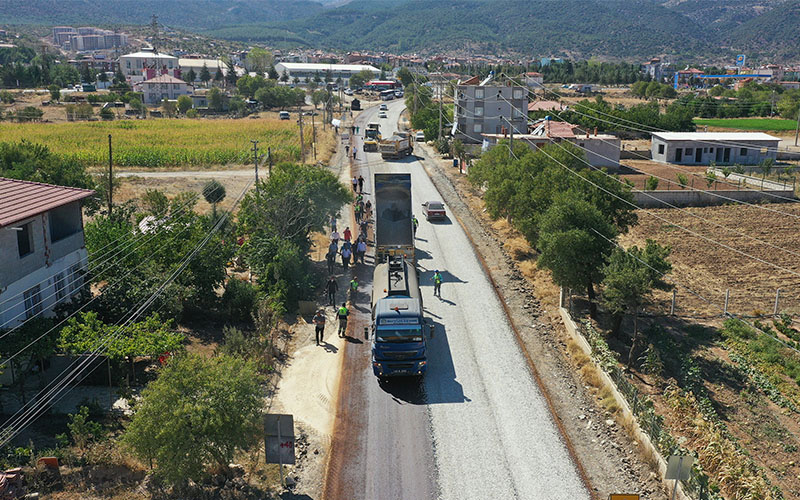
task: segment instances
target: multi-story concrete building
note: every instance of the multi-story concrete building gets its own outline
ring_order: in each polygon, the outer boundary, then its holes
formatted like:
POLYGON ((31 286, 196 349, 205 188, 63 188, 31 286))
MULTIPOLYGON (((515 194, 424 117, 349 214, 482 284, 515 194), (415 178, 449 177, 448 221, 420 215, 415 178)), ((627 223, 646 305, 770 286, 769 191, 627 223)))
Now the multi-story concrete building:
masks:
POLYGON ((181 72, 178 58, 168 54, 156 53, 151 49, 144 49, 138 52, 124 55, 119 57, 119 67, 130 83, 136 83, 151 79, 159 75, 165 74, 178 78, 181 76, 181 72))
POLYGON ((128 38, 126 34, 118 33, 108 30, 92 27, 85 27, 75 28, 67 26, 52 27, 52 34, 54 43, 68 50, 79 51, 99 50, 110 49, 127 46, 128 44, 128 38))
POLYGON ((69 300, 80 289, 87 264, 88 255, 85 247, 80 201, 93 195, 94 191, 32 182, 0 178, 0 329, 13 327, 35 316, 50 316, 57 304, 69 300))
POLYGON ((653 160, 668 163, 698 165, 707 165, 713 162, 717 164, 731 164, 754 165, 768 158, 776 159, 780 139, 764 133, 738 132, 659 132, 652 134, 651 152, 653 160))
POLYGON ((479 85, 476 77, 457 86, 454 110, 454 119, 452 135, 466 143, 482 143, 482 133, 501 134, 512 131, 516 134, 527 133, 528 88, 521 86, 479 85))
POLYGON ((164 99, 171 100, 175 100, 181 95, 190 95, 195 91, 193 87, 182 80, 168 75, 160 75, 154 78, 134 84, 134 91, 142 92, 145 104, 152 105, 159 105, 164 99))

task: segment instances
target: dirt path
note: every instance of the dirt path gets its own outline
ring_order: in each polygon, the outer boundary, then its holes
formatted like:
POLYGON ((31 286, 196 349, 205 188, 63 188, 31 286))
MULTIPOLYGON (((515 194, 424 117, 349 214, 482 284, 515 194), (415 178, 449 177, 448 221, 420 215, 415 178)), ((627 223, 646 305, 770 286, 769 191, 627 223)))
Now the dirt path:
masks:
POLYGON ((423 165, 450 209, 462 222, 495 281, 498 292, 506 302, 511 320, 517 328, 524 346, 536 367, 562 427, 573 444, 575 453, 594 489, 593 498, 604 499, 611 493, 639 493, 643 499, 662 499, 666 497, 649 465, 639 456, 636 445, 598 402, 588 386, 581 380, 566 351, 566 337, 555 306, 555 300, 545 306, 537 297, 552 291, 531 283, 524 278, 518 266, 503 248, 504 239, 492 229, 492 222, 482 212, 478 217, 468 203, 475 203, 462 175, 437 158, 429 147, 423 145, 417 151, 424 153, 423 165))

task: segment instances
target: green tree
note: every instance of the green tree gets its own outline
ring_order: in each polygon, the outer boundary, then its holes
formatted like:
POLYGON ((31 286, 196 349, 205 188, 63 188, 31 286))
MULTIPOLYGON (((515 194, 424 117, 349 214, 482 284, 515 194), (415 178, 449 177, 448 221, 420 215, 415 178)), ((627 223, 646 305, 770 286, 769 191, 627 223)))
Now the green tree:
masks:
POLYGON ((205 184, 202 192, 206 202, 212 205, 213 219, 217 220, 217 204, 224 200, 226 196, 226 191, 224 186, 216 180, 212 179, 205 184))
POLYGON ((766 158, 759 163, 758 167, 762 174, 762 189, 763 191, 763 186, 766 176, 770 174, 774 164, 774 159, 770 158, 766 158))
POLYGON ((671 265, 667 259, 671 248, 659 245, 654 240, 647 240, 645 249, 634 246, 626 250, 615 248, 602 270, 603 278, 603 287, 602 302, 613 317, 612 333, 618 336, 624 314, 634 314, 634 334, 628 357, 628 365, 630 366, 639 337, 637 321, 639 309, 646 303, 653 289, 669 290, 671 286, 663 279, 671 270, 671 265))
POLYGON ((170 100, 166 98, 164 98, 161 105, 162 110, 165 116, 170 117, 174 117, 177 112, 177 107, 176 102, 170 100))
POLYGON ((267 75, 270 80, 275 80, 276 82, 279 78, 279 76, 274 66, 275 65, 270 65, 267 75))
POLYGON ((177 108, 180 113, 185 114, 188 110, 192 108, 193 105, 192 100, 188 95, 180 95, 177 100, 177 108))
POLYGON ((99 113, 100 118, 105 121, 109 121, 114 120, 115 116, 111 108, 105 107, 104 106, 99 113))
POLYGON ((289 77, 287 72, 284 70, 283 74, 280 77, 280 81, 285 83, 289 81, 289 77))
POLYGON ((253 47, 248 53, 245 59, 245 65, 248 70, 254 72, 258 75, 265 75, 273 64, 273 55, 268 51, 259 47, 253 47))
POLYGON ((197 75, 193 68, 190 68, 188 72, 185 75, 184 79, 187 83, 191 85, 194 84, 195 80, 197 79, 197 75))
POLYGON ((653 176, 650 176, 647 180, 645 185, 645 189, 650 191, 654 191, 657 190, 659 183, 659 179, 653 176))
POLYGON ((214 82, 222 82, 224 79, 224 75, 221 67, 218 67, 213 79, 214 82))
MULTIPOLYGON (((349 87, 354 88, 363 87, 365 84, 373 79, 374 75, 370 70, 365 69, 353 75, 349 79, 349 87)), ((327 76, 326 77, 326 81, 328 81, 327 76)))
POLYGON ((49 92, 50 92, 51 100, 56 101, 60 101, 60 88, 59 86, 55 84, 51 84, 48 88, 49 92))
POLYGON ((281 163, 274 168, 270 177, 259 184, 258 196, 252 191, 244 197, 239 214, 239 232, 250 236, 243 249, 245 258, 258 277, 258 282, 266 292, 281 304, 295 306, 297 301, 308 296, 314 288, 309 271, 310 262, 308 256, 311 245, 310 235, 314 231, 323 231, 331 216, 340 211, 343 204, 352 201, 352 196, 347 188, 340 183, 336 176, 325 170, 310 166, 281 163))
POLYGON ((221 90, 217 87, 212 87, 207 93, 208 108, 213 111, 219 112, 224 110, 224 96, 221 90))
POLYGON ((709 172, 706 172, 705 177, 708 189, 712 189, 711 188, 717 180, 717 176, 715 172, 711 171, 707 171, 709 172))
POLYGON ((679 173, 675 175, 678 182, 678 183, 682 189, 686 188, 688 185, 688 181, 689 183, 687 176, 684 174, 679 173))
POLYGON ((156 466, 155 473, 170 484, 178 484, 187 479, 199 480, 208 467, 213 466, 226 469, 237 451, 246 450, 261 443, 258 430, 263 408, 262 390, 261 385, 263 378, 252 363, 224 355, 208 359, 193 354, 172 358, 155 381, 151 382, 143 391, 135 413, 122 439, 138 457, 156 466))
POLYGON ((201 82, 207 87, 208 83, 211 79, 211 75, 209 70, 207 66, 208 65, 204 63, 199 76, 201 82))
POLYGON ((81 406, 77 413, 68 415, 69 420, 67 427, 74 443, 81 452, 85 452, 89 443, 102 437, 103 433, 103 426, 99 422, 91 421, 89 413, 89 408, 86 406, 81 406))
POLYGON ((414 82, 414 76, 411 72, 407 67, 401 67, 397 73, 397 77, 400 81, 404 87, 406 87, 414 82))
POLYGON ((559 197, 543 215, 540 221, 538 247, 541 253, 537 261, 540 267, 550 270, 556 284, 565 288, 586 290, 589 299, 592 317, 596 315, 595 293, 594 284, 602 280, 602 268, 613 247, 613 240, 617 234, 617 230, 594 205, 571 194, 559 197))
POLYGON ((61 156, 53 153, 44 145, 23 141, 16 143, 0 142, 0 177, 24 180, 88 189, 95 189, 95 182, 82 163, 77 160, 61 156))

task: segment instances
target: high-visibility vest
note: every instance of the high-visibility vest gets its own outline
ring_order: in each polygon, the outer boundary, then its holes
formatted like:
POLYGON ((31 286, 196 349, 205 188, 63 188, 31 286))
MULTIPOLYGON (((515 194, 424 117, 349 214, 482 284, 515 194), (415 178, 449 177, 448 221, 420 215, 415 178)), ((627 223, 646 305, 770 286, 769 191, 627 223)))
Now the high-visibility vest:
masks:
POLYGON ((340 307, 338 310, 338 315, 340 319, 342 318, 346 318, 348 314, 348 309, 345 307, 340 307))

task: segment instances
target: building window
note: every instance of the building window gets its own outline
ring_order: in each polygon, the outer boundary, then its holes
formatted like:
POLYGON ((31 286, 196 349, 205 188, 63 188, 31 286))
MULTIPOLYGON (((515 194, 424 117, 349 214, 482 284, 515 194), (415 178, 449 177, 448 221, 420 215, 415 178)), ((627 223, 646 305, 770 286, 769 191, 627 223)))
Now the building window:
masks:
POLYGON ((66 281, 63 272, 56 275, 54 285, 57 302, 61 302, 65 298, 66 294, 66 281))
POLYGON ((741 148, 740 151, 740 155, 742 156, 746 156, 748 153, 748 149, 746 148, 741 148))
POLYGON ((42 311, 41 297, 39 285, 36 285, 24 292, 24 299, 26 319, 29 319, 42 311))
POLYGON ((81 230, 81 221, 79 213, 74 204, 70 204, 52 209, 48 214, 51 241, 56 242, 77 233, 81 230))
POLYGON ((665 146, 664 144, 659 144, 658 147, 658 154, 664 154, 665 146))
POLYGON ((21 258, 33 253, 34 247, 33 248, 32 226, 31 222, 16 228, 19 257, 21 258))
POLYGON ((474 114, 476 116, 483 116, 484 109, 481 105, 481 107, 475 107, 474 114))
POLYGON ((513 99, 522 99, 523 97, 523 89, 514 89, 513 92, 513 99))
POLYGON ((483 99, 484 97, 484 90, 486 89, 480 88, 476 88, 475 91, 475 98, 478 99, 483 99))
POLYGON ((82 286, 83 282, 83 272, 81 268, 80 264, 75 264, 69 268, 70 284, 70 292, 74 292, 82 286))
POLYGON ((685 155, 687 156, 691 156, 693 153, 693 148, 686 148, 685 151, 685 155))
POLYGON ((475 123, 473 126, 473 132, 477 133, 481 133, 482 131, 482 124, 480 123, 475 123))

